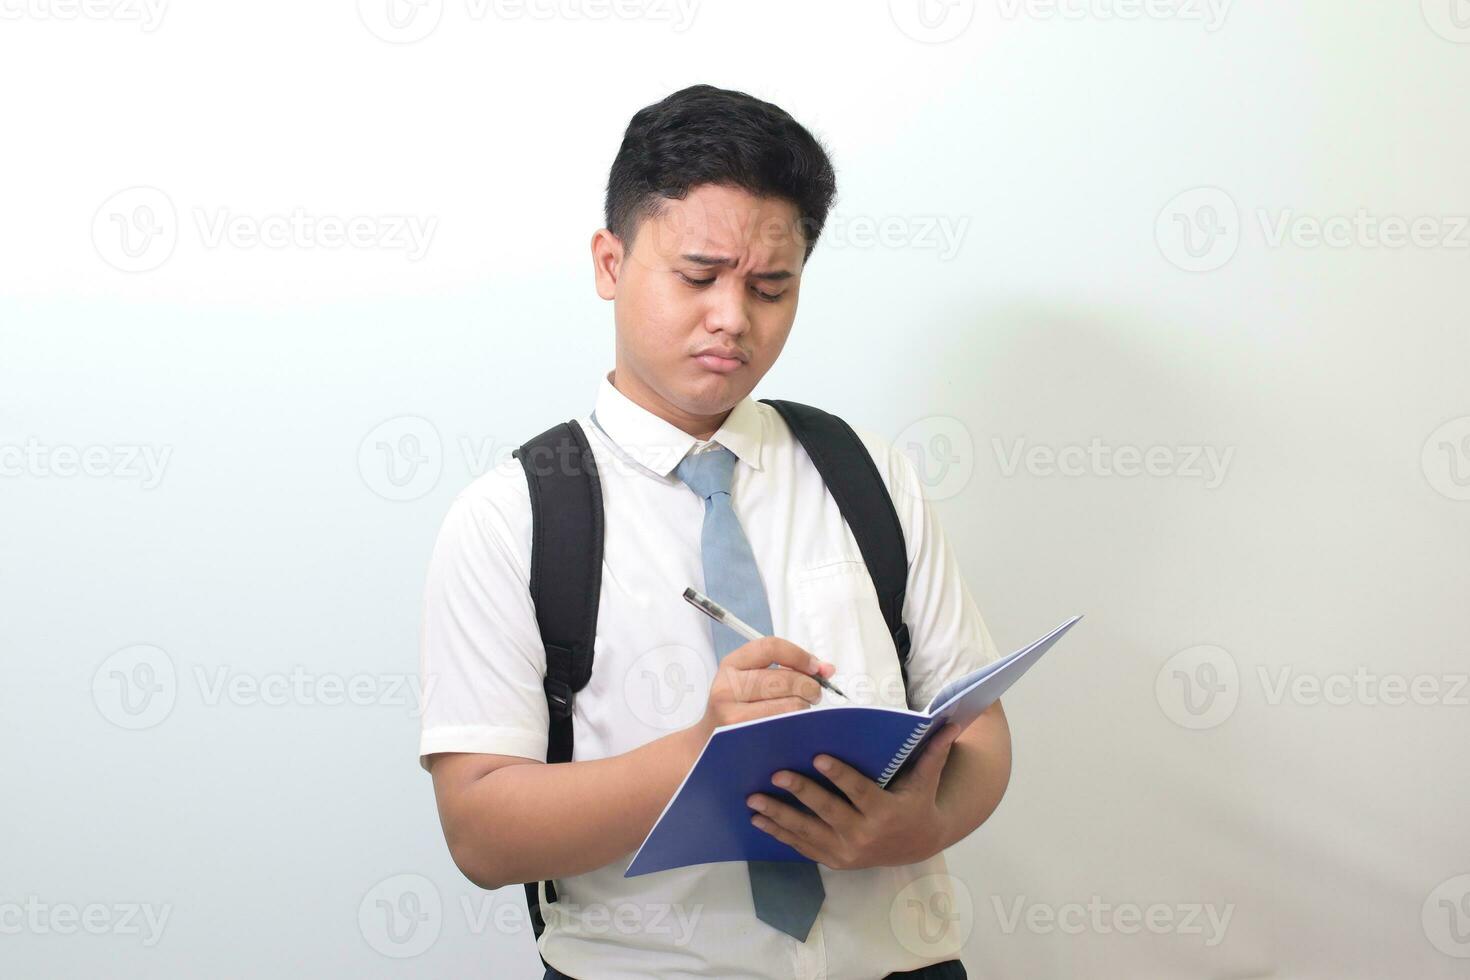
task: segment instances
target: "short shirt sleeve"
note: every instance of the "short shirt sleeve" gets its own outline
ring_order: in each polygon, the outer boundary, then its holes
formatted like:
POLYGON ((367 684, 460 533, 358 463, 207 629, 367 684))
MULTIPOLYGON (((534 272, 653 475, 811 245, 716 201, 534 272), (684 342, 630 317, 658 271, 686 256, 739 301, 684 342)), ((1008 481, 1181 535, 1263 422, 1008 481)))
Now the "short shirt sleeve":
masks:
POLYGON ((461 492, 451 503, 434 545, 423 597, 420 642, 420 669, 425 697, 421 722, 420 765, 427 770, 427 755, 443 752, 501 754, 544 760, 547 750, 549 715, 544 692, 545 657, 529 589, 530 499, 524 473, 518 460, 508 459, 461 492))
POLYGON ((909 566, 902 618, 909 628, 911 647, 907 670, 907 699, 910 709, 922 710, 935 693, 950 681, 997 659, 1000 655, 960 571, 958 560, 943 532, 931 501, 927 498, 916 469, 909 457, 872 433, 858 429, 887 485, 904 532, 909 566))

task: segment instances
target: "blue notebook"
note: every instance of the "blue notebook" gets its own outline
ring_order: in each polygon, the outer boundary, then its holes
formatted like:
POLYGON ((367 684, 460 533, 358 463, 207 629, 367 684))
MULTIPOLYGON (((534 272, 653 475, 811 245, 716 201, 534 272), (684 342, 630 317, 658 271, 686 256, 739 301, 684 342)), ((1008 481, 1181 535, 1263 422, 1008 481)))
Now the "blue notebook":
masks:
POLYGON ((1031 644, 945 685, 922 712, 883 706, 832 705, 815 707, 716 728, 694 765, 631 860, 626 877, 710 862, 760 860, 809 861, 805 856, 751 824, 747 796, 758 791, 802 807, 793 795, 770 784, 770 776, 781 768, 802 773, 836 793, 836 787, 810 765, 818 753, 834 755, 885 787, 948 720, 966 728, 1082 617, 1076 615, 1031 644))

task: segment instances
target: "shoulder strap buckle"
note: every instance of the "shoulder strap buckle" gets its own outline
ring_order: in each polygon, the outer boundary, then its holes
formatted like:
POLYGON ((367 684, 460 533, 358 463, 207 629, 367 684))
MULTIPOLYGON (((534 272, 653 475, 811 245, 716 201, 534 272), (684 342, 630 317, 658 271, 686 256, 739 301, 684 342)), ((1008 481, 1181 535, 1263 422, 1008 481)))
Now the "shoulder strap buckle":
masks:
POLYGON ((544 680, 543 685, 546 695, 551 718, 556 721, 561 721, 571 717, 575 696, 575 692, 567 681, 562 678, 548 675, 544 680))

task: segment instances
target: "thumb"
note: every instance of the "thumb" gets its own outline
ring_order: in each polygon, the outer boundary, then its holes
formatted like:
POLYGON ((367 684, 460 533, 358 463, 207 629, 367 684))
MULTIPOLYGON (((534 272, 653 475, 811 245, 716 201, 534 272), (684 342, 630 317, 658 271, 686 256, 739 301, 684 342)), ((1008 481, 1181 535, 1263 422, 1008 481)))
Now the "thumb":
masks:
POLYGON ((931 740, 915 763, 911 785, 924 788, 931 792, 936 790, 942 772, 953 745, 961 732, 960 726, 948 721, 931 740))

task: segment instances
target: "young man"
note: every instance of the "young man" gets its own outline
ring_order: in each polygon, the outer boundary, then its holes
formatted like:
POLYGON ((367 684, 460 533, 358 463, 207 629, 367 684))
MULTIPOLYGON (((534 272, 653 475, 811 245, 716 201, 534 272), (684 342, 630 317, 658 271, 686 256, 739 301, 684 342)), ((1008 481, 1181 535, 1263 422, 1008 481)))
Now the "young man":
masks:
POLYGON ((529 587, 532 526, 528 481, 519 461, 508 460, 455 498, 435 546, 425 597, 421 668, 438 679, 423 718, 420 761, 431 773, 446 842, 459 869, 483 889, 554 879, 556 902, 540 896, 547 924, 539 945, 551 977, 614 980, 651 977, 790 978, 964 977, 951 916, 961 886, 947 875, 942 849, 967 836, 995 810, 1010 778, 1010 733, 998 702, 957 739, 951 724, 886 791, 835 757, 816 757, 845 799, 796 774, 772 773, 810 812, 758 793, 749 798, 753 823, 816 862, 725 862, 624 878, 627 865, 716 726, 830 702, 810 673, 834 678, 854 702, 922 707, 944 683, 998 655, 908 458, 871 433, 857 430, 898 511, 909 561, 903 615, 912 639, 905 693, 894 645, 856 541, 811 461, 776 409, 750 396, 775 361, 792 330, 802 276, 836 191, 832 166, 817 140, 780 108, 740 93, 701 85, 679 91, 634 115, 610 172, 604 227, 591 240, 597 293, 614 304, 615 363, 598 385, 594 410, 581 419, 601 481, 605 539, 592 680, 574 699, 574 760, 547 765, 546 659, 529 587), (709 592, 769 636, 747 644, 682 601, 682 591, 709 592))

